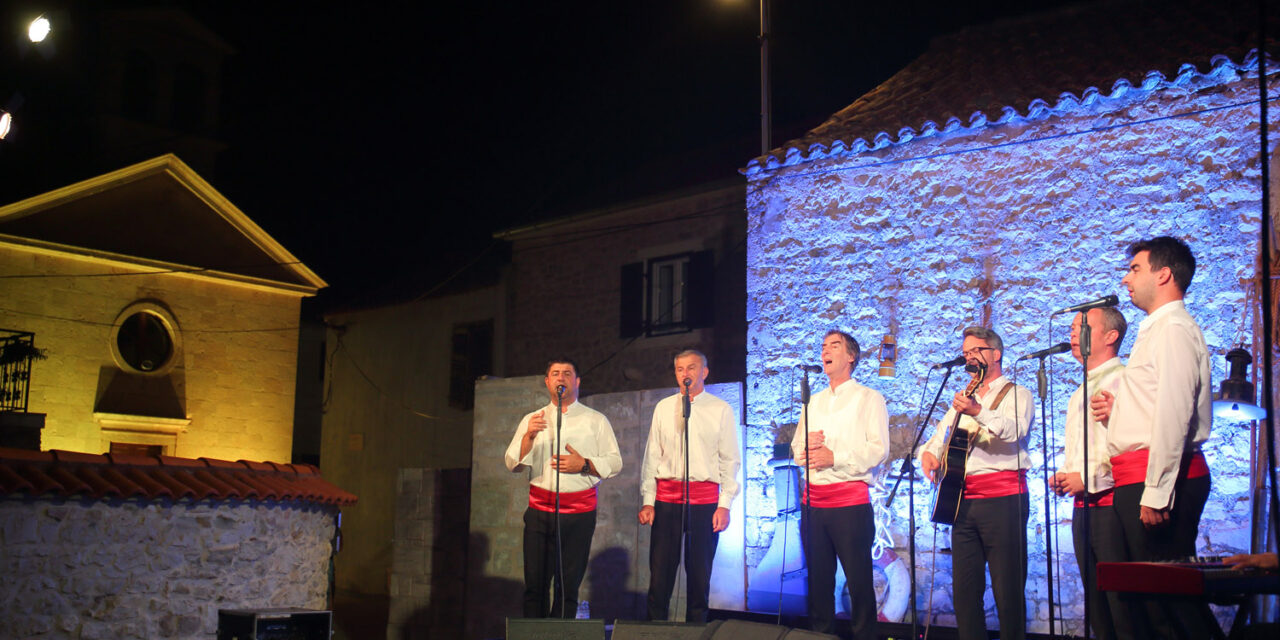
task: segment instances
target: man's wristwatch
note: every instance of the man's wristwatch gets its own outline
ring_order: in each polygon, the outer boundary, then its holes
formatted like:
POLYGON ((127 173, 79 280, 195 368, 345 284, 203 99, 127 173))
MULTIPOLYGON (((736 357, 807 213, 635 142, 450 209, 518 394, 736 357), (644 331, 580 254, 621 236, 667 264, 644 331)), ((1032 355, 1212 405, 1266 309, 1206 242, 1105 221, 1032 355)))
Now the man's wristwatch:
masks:
POLYGON ((589 461, 584 458, 584 463, 580 473, 586 474, 590 472, 591 469, 589 461))

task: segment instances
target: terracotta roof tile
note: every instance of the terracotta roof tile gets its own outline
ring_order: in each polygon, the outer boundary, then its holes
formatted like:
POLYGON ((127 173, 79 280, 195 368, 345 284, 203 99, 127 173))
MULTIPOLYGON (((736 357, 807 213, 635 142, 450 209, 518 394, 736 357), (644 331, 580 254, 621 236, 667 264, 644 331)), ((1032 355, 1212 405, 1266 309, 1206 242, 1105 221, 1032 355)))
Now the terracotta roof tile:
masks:
POLYGON ((133 498, 182 498, 222 500, 272 499, 336 505, 351 505, 358 497, 325 481, 315 466, 243 461, 233 462, 206 458, 192 459, 167 456, 153 457, 130 455, 97 455, 55 450, 44 452, 0 448, 0 495, 23 494, 48 497, 133 498))
MULTIPOLYGON (((1195 89, 1236 80, 1256 69, 1257 11, 1253 4, 1215 0, 1105 0, 1066 7, 964 30, 935 40, 921 57, 805 135, 751 161, 742 172, 747 175, 824 158, 868 152, 930 136, 976 130, 995 125, 1041 120, 1085 108, 1105 107, 1108 101, 1137 97, 1167 88, 1195 89)), ((1272 36, 1280 33, 1280 16, 1269 12, 1267 30, 1272 36)))

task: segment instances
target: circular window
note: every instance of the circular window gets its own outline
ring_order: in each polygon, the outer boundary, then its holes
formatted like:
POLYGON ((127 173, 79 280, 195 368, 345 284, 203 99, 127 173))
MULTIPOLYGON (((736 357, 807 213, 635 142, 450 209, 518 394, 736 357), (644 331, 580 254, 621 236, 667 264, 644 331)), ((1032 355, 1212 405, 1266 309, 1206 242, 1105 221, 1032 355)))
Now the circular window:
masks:
POLYGON ((145 374, 162 374, 172 369, 176 361, 180 345, 173 317, 162 307, 153 303, 137 303, 125 309, 118 317, 113 327, 112 353, 117 363, 122 369, 145 374))
POLYGON ((143 372, 152 372, 168 363, 173 354, 173 342, 161 319, 152 313, 140 312, 133 314, 126 318, 117 332, 116 344, 122 359, 133 368, 143 372))

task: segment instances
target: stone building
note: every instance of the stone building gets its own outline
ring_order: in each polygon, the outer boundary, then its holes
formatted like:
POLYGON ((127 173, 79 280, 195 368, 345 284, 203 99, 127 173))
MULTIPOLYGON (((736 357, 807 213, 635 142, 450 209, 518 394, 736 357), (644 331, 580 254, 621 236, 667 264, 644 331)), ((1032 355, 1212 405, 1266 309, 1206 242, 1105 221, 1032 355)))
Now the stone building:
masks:
MULTIPOLYGON (((325 315, 327 349, 320 454, 327 478, 361 496, 360 502, 344 511, 347 544, 335 565, 335 586, 339 595, 368 610, 387 611, 390 625, 418 624, 435 574, 448 581, 462 578, 431 569, 433 561, 465 560, 472 440, 472 416, 476 379, 502 370, 504 356, 498 347, 506 327, 502 287, 492 284, 370 308, 334 310, 325 315), (419 489, 397 497, 407 477, 419 489), (416 545, 418 553, 406 551, 405 542, 416 545), (435 557, 429 553, 432 546, 444 548, 435 557), (433 526, 433 514, 444 520, 433 526)), ((444 633, 460 625, 461 607, 444 607, 436 617, 435 632, 444 633), (449 614, 458 614, 458 622, 448 622, 449 614)))
POLYGON ((314 466, 113 454, 97 455, 0 449, 0 573, 0 638, 86 639, 209 638, 220 629, 220 610, 310 610, 303 616, 312 621, 319 615, 327 626, 327 609, 332 558, 337 551, 337 511, 357 498, 323 480, 314 466))
POLYGON ((508 375, 540 374, 550 354, 565 354, 580 361, 584 394, 666 387, 671 384, 670 356, 684 348, 699 348, 712 362, 710 382, 741 381, 744 375, 743 268, 745 256, 742 183, 734 180, 587 212, 495 234, 511 243, 511 270, 506 289, 510 323, 504 342, 508 375))
MULTIPOLYGON (((748 443, 746 495, 767 496, 747 504, 749 561, 760 558, 773 541, 773 498, 767 461, 772 453, 772 424, 794 422, 799 409, 795 365, 814 359, 823 330, 835 326, 852 332, 870 353, 854 376, 886 396, 891 416, 892 461, 905 456, 940 378, 929 367, 957 355, 961 329, 969 324, 994 327, 1006 341, 1005 362, 1068 337, 1070 316, 1049 317, 1053 309, 1116 292, 1132 328, 1121 353, 1126 356, 1143 314, 1129 303, 1120 284, 1129 242, 1166 233, 1188 240, 1201 262, 1186 302, 1203 328, 1212 355, 1214 385, 1225 377, 1225 352, 1240 342, 1257 353, 1269 344, 1257 330, 1258 251, 1261 203, 1256 10, 1241 3, 1115 1, 1091 3, 975 28, 936 40, 924 55, 815 129, 747 165, 747 401, 748 443), (877 348, 886 334, 897 338, 897 377, 880 379, 875 374, 877 348)), ((1062 591, 1056 594, 1069 633, 1080 633, 1081 593, 1071 550, 1068 502, 1044 499, 1043 473, 1056 466, 1066 399, 1079 380, 1074 361, 1051 361, 1047 430, 1038 416, 1032 434, 1030 578, 1027 585, 1029 629, 1047 631, 1046 532, 1054 533, 1062 591)), ((1237 506, 1250 500, 1251 425, 1218 421, 1206 450, 1215 478, 1198 545, 1207 556, 1249 550, 1253 531, 1237 506)), ((929 524, 927 484, 917 498, 918 606, 951 625, 947 539, 929 524), (939 589, 927 590, 935 560, 939 589)), ((880 526, 890 532, 898 555, 908 556, 907 502, 900 493, 890 509, 879 508, 880 526)), ((1006 371, 1019 383, 1035 388, 1033 365, 1006 371)), ((991 607, 987 626, 998 626, 991 607)))
POLYGON ((327 285, 178 158, 166 155, 0 208, 0 327, 32 333, 47 359, 36 361, 30 380, 29 412, 47 414, 40 448, 93 453, 121 452, 241 460, 290 460, 300 300, 327 285))

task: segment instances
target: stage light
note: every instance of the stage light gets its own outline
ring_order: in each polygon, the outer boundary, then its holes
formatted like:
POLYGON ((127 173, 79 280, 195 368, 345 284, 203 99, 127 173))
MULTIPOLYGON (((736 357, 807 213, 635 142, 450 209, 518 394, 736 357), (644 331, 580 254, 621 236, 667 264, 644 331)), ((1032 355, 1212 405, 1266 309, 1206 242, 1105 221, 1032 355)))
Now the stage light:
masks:
POLYGON ((32 43, 40 43, 47 37, 51 30, 51 25, 49 21, 45 16, 41 15, 31 22, 28 28, 28 37, 32 43))
POLYGON ((1247 368, 1252 362, 1252 358, 1248 351, 1238 346, 1226 354, 1230 369, 1229 376, 1220 384, 1220 390, 1213 403, 1213 412, 1215 417, 1231 420, 1245 421, 1260 420, 1266 416, 1266 411, 1255 404, 1255 385, 1247 379, 1247 368))
POLYGON ((0 111, 0 139, 4 139, 6 137, 10 130, 12 122, 12 115, 7 111, 0 111))

